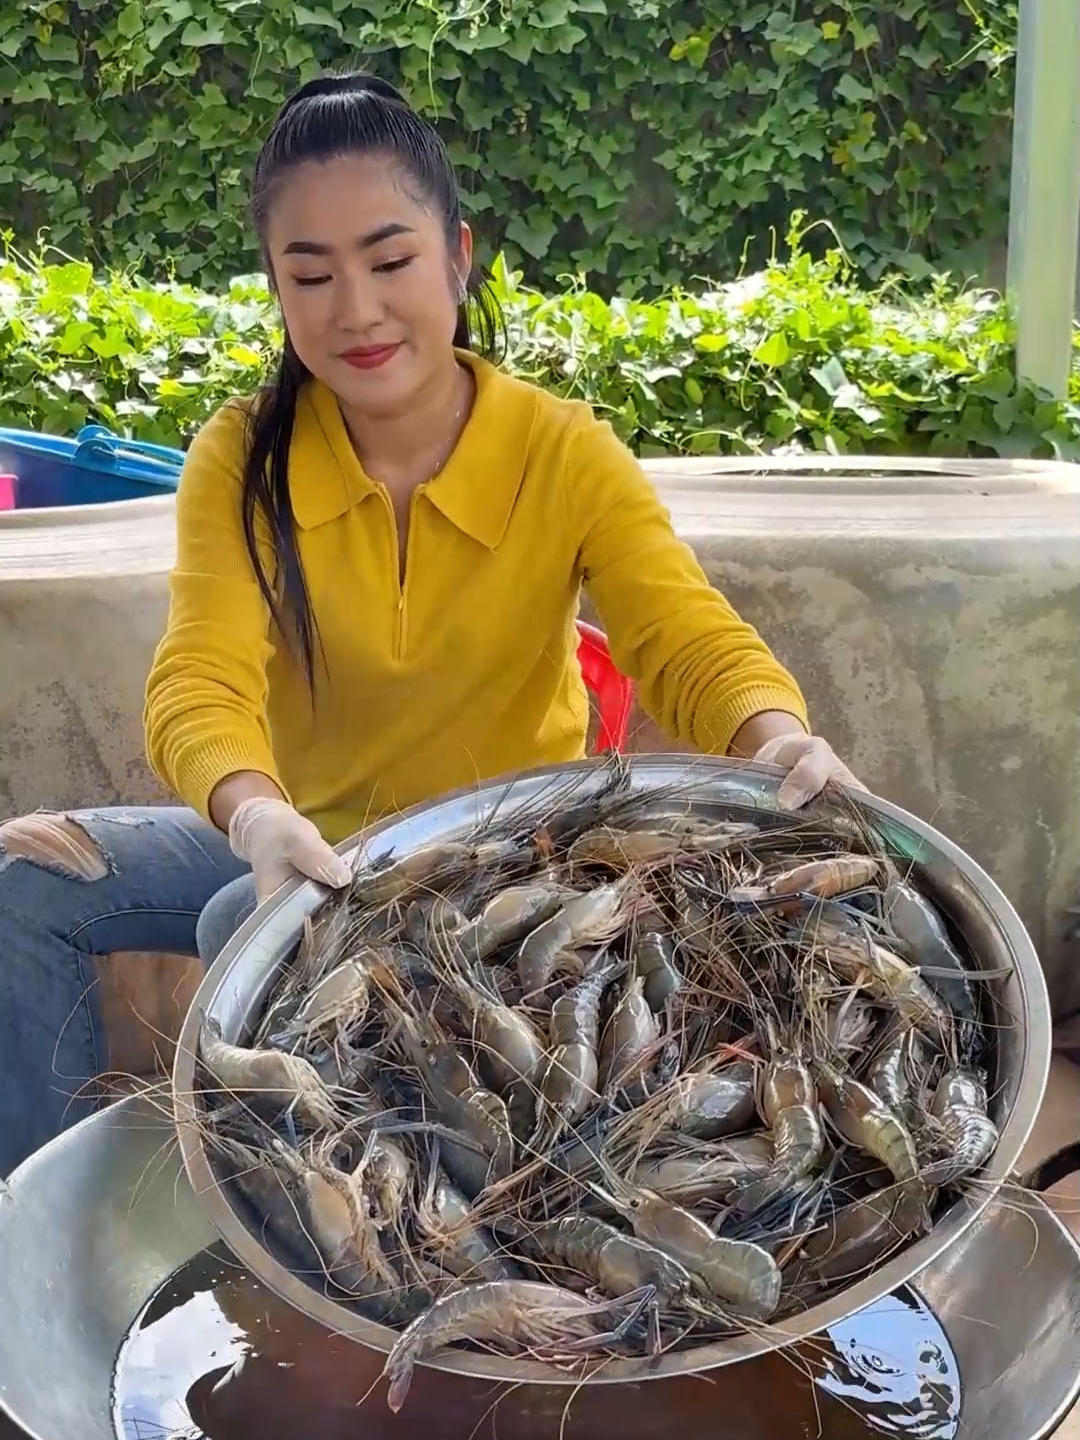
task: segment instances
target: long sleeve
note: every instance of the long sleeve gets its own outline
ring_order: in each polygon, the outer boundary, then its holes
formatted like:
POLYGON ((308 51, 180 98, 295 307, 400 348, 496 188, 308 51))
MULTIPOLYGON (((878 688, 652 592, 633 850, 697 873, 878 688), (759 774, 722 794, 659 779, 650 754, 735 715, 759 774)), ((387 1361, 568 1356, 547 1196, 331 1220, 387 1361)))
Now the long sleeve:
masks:
POLYGON ((742 723, 765 710, 789 712, 808 728, 806 705, 798 685, 753 629, 710 584, 690 548, 678 539, 668 514, 643 469, 606 423, 588 416, 574 427, 567 451, 568 507, 580 537, 579 561, 583 582, 601 617, 616 665, 637 683, 643 707, 666 732, 703 753, 725 754, 742 723))
POLYGON ((187 804, 207 819, 210 794, 223 778, 242 769, 260 771, 278 782, 266 712, 268 663, 271 653, 268 609, 260 593, 244 542, 240 503, 246 417, 239 405, 228 405, 211 418, 195 438, 186 457, 177 495, 177 561, 171 577, 167 630, 159 643, 145 690, 144 727, 148 759, 156 775, 187 804))

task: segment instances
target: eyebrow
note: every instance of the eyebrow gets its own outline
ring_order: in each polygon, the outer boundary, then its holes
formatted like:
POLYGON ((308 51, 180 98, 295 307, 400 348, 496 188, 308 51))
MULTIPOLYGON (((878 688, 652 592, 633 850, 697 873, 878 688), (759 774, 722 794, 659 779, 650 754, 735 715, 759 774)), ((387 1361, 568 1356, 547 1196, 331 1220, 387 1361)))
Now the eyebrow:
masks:
MULTIPOLYGON (((411 227, 401 223, 391 222, 362 237, 358 243, 358 249, 368 249, 396 236, 415 233, 411 227)), ((333 247, 319 242, 304 240, 295 240, 284 248, 283 255, 302 255, 325 256, 332 253, 333 247)))

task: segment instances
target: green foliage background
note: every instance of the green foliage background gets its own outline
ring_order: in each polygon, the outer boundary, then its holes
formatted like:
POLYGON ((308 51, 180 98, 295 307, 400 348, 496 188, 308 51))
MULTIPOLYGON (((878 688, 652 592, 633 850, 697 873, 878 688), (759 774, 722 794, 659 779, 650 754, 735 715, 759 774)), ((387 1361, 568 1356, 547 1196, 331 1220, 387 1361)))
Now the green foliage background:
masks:
MULTIPOLYGON (((650 302, 601 296, 580 286, 550 297, 527 287, 499 261, 495 267, 498 292, 508 320, 509 369, 555 392, 587 400, 638 453, 717 454, 778 451, 1080 457, 1080 372, 1074 373, 1071 399, 1059 405, 1017 383, 1012 366, 1013 326, 999 296, 938 280, 913 295, 893 280, 870 290, 859 284, 838 249, 812 258, 796 216, 787 257, 752 275, 694 293, 674 290, 650 302)), ((262 277, 236 279, 215 296, 175 282, 153 285, 124 273, 95 275, 89 263, 12 253, 0 258, 0 425, 70 434, 95 421, 138 438, 181 446, 228 396, 252 393, 270 370, 281 344, 278 313, 262 277)))
POLYGON ((979 264, 1005 228, 1015 0, 456 0, 456 8, 436 0, 0 0, 0 196, 0 222, 28 241, 42 228, 70 252, 155 275, 172 262, 179 276, 209 287, 258 265, 244 215, 249 165, 278 103, 296 83, 327 67, 362 63, 399 82, 450 139, 487 255, 500 249, 534 281, 553 285, 563 273, 584 274, 601 290, 660 290, 694 274, 731 274, 748 244, 755 264, 767 259, 771 227, 782 232, 794 204, 832 221, 858 266, 875 278, 896 262, 917 273, 943 263, 979 264))

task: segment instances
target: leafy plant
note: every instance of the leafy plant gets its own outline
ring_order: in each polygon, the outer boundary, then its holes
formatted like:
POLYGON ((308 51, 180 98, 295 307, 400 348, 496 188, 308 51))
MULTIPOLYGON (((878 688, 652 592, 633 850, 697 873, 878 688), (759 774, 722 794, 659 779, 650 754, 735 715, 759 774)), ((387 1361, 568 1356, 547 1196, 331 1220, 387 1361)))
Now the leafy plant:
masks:
POLYGON ((276 311, 263 278, 236 279, 217 297, 178 283, 149 284, 130 272, 111 272, 98 281, 89 262, 68 259, 52 260, 48 251, 26 259, 9 249, 0 270, 0 424, 70 434, 86 423, 99 423, 136 438, 175 446, 189 436, 226 396, 256 389, 281 338, 276 311))
MULTIPOLYGON (((789 256, 727 284, 667 293, 651 303, 624 297, 606 300, 579 281, 551 297, 529 288, 501 257, 494 270, 509 329, 508 368, 550 390, 590 402, 638 453, 714 454, 812 450, 823 452, 1080 457, 1080 351, 1070 402, 1058 405, 1017 384, 1012 367, 1014 334, 1009 312, 993 292, 959 289, 945 276, 935 277, 928 290, 909 295, 896 281, 864 289, 839 247, 813 258, 797 217, 789 234, 789 256)), ((89 263, 9 252, 0 269, 0 424, 69 433, 88 422, 104 423, 139 439, 184 444, 200 423, 231 395, 251 392, 268 372, 281 338, 276 308, 261 277, 237 278, 217 297, 176 282, 152 285, 125 271, 95 277, 89 263)))
POLYGON ((247 178, 255 151, 285 93, 324 68, 362 63, 400 83, 447 136, 488 254, 500 248, 534 282, 553 288, 563 273, 583 274, 603 293, 662 290, 693 274, 731 274, 748 246, 754 265, 767 259, 771 229, 782 230, 793 203, 831 219, 856 264, 875 279, 896 264, 917 275, 960 256, 967 272, 1005 239, 1015 0, 480 0, 240 0, 0 0, 0 191, 14 208, 0 218, 26 240, 47 225, 55 241, 101 262, 159 275, 170 260, 181 277, 208 287, 257 262, 245 216, 247 178))

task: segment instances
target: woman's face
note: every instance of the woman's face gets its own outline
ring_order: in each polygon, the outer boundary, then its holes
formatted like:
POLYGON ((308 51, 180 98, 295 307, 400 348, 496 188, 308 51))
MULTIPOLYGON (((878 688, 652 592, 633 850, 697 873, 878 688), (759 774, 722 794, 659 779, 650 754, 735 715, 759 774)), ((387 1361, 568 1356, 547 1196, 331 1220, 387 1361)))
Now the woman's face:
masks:
POLYGON ((389 156, 349 156, 301 165, 279 181, 267 218, 266 244, 286 328, 297 355, 311 373, 330 387, 346 408, 360 414, 389 414, 409 406, 423 387, 451 363, 460 285, 471 265, 471 234, 463 223, 457 249, 449 253, 442 217, 425 205, 412 180, 389 156))

